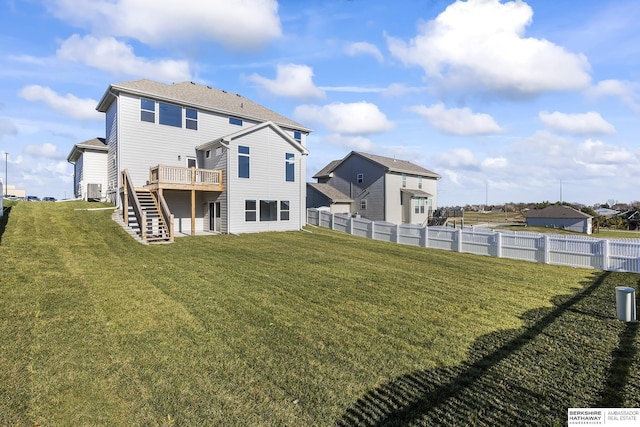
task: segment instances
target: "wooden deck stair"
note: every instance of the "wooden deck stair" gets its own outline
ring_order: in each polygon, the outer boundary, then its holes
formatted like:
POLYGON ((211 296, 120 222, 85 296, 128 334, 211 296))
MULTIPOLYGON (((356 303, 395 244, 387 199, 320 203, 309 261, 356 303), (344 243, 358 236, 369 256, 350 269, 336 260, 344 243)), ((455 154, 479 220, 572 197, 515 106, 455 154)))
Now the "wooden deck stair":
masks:
MULTIPOLYGON (((159 211, 159 205, 156 197, 151 191, 144 189, 137 189, 136 194, 142 210, 146 216, 146 235, 145 240, 150 243, 157 242, 170 242, 170 235, 168 227, 159 211)), ((137 224, 137 218, 133 212, 133 208, 129 205, 129 226, 137 230, 142 235, 141 230, 142 228, 140 224, 137 224)))

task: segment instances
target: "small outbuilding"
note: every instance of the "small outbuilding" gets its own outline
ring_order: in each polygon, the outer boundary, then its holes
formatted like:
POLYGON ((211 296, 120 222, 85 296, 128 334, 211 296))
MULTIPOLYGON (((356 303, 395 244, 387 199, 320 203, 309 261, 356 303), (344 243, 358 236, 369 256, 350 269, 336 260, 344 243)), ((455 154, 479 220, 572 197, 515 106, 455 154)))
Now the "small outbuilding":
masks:
POLYGON ((536 209, 530 210, 525 214, 526 226, 548 227, 573 231, 588 234, 592 234, 592 216, 570 207, 561 205, 552 205, 542 209, 536 209))

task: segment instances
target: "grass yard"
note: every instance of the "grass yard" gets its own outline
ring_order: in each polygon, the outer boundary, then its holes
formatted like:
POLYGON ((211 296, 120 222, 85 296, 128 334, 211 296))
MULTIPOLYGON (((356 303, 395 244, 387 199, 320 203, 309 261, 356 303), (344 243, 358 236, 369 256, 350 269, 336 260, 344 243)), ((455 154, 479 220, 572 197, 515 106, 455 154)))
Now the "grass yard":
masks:
POLYGON ((103 205, 83 203, 19 203, 0 222, 0 425, 50 426, 211 425, 240 426, 565 425, 568 407, 640 407, 640 363, 638 326, 615 321, 615 285, 638 287, 640 276, 535 264, 377 242, 319 228, 304 232, 180 238, 172 245, 144 246, 136 243, 110 219, 111 211, 73 210, 103 205))

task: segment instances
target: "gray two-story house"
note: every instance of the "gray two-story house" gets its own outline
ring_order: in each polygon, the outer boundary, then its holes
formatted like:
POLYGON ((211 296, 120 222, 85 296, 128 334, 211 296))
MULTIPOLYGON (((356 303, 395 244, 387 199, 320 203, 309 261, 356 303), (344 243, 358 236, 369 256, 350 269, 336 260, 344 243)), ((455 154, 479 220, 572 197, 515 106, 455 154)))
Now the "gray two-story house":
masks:
POLYGON ((334 212, 348 212, 375 221, 385 221, 398 224, 404 223, 419 224, 425 223, 437 207, 437 181, 441 176, 409 161, 353 151, 343 159, 332 161, 312 177, 318 182, 307 184, 307 208, 328 207, 334 212))
MULTIPOLYGON (((306 224, 306 138, 310 130, 297 122, 237 94, 190 82, 168 84, 143 79, 109 85, 96 109, 105 114, 104 165, 106 183, 102 187, 102 196, 120 209, 126 222, 138 222, 143 240, 173 240, 173 233, 192 234, 202 231, 229 233, 299 230, 306 224)), ((78 151, 78 156, 72 159, 79 163, 87 153, 78 151)))

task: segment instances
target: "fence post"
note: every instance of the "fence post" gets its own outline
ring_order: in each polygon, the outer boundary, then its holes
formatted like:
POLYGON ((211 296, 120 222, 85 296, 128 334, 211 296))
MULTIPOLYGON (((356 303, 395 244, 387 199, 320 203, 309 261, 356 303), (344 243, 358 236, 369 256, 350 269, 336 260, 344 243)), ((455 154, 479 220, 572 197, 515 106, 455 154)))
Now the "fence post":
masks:
POLYGON ((544 249, 543 256, 543 263, 545 264, 549 264, 550 262, 550 239, 549 235, 545 234, 543 237, 543 251, 544 249))
POLYGON ((351 235, 353 235, 353 217, 350 217, 348 223, 348 233, 351 235))
POLYGON ((375 221, 371 221, 370 226, 370 238, 373 239, 375 238, 375 221))
POLYGON ((609 269, 609 241, 606 239, 602 239, 601 241, 602 249, 601 247, 602 257, 602 270, 606 270, 605 271, 609 269))
POLYGON ((498 232, 497 232, 495 236, 496 250, 496 257, 501 258, 502 256, 502 233, 498 232))
POLYGON ((462 246, 463 248, 462 242, 463 244, 463 238, 462 233, 463 231, 461 227, 460 229, 456 229, 455 233, 456 235, 457 252, 462 252, 462 246))
POLYGON ((429 241, 428 243, 429 235, 428 226, 424 226, 426 227, 422 227, 422 230, 423 236, 421 236, 422 238, 423 247, 428 248, 429 246, 429 241))
POLYGON ((330 222, 330 228, 331 230, 335 230, 335 213, 331 213, 330 222))
POLYGON ((399 243, 400 241, 400 229, 398 224, 396 224, 395 227, 395 243, 399 243))

